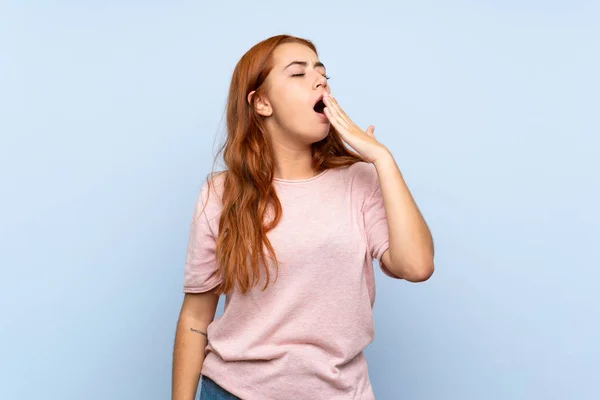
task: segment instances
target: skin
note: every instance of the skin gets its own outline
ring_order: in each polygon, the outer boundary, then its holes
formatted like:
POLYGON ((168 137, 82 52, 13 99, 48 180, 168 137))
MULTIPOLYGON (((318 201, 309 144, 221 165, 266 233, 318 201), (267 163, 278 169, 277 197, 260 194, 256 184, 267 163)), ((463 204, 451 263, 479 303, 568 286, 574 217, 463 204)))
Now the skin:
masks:
MULTIPOLYGON (((303 179, 313 177, 316 172, 312 170, 310 145, 326 137, 331 124, 340 134, 343 140, 366 160, 375 165, 381 189, 389 228, 390 247, 382 256, 383 264, 393 274, 412 283, 426 281, 434 272, 434 248, 431 233, 407 186, 391 152, 374 138, 374 125, 363 130, 354 123, 331 94, 331 90, 325 77, 326 72, 315 52, 302 44, 290 43, 279 46, 274 53, 274 67, 267 79, 267 90, 255 103, 256 111, 265 118, 274 145, 276 162, 275 176, 284 179, 303 179), (320 96, 324 96, 326 119, 314 112, 313 107, 320 96)), ((247 96, 250 103, 256 93, 252 92, 247 96)))
MULTIPOLYGON (((248 102, 255 100, 256 111, 264 117, 272 140, 276 158, 275 177, 295 180, 313 177, 316 173, 311 166, 311 144, 326 138, 331 125, 338 131, 345 142, 376 168, 383 198, 389 230, 390 247, 382 256, 383 265, 393 274, 410 282, 426 281, 434 272, 434 252, 431 234, 412 196, 392 155, 386 147, 375 139, 373 125, 364 131, 353 122, 333 97, 325 76, 326 72, 315 53, 308 47, 298 44, 285 44, 278 47, 274 53, 274 66, 265 83, 267 91, 254 100, 255 92, 248 93, 248 102), (320 96, 324 96, 325 116, 319 115, 312 109, 320 96)), ((204 358, 207 326, 213 321, 219 297, 211 291, 198 294, 185 293, 177 326, 173 359, 172 400, 191 400, 195 398, 204 358)))
POLYGON ((176 329, 173 356, 172 381, 172 400, 195 400, 205 354, 205 348, 207 344, 206 334, 208 325, 213 321, 218 303, 219 297, 212 291, 204 293, 185 293, 176 329))
POLYGON ((256 94, 256 111, 265 118, 267 129, 271 137, 275 152, 275 176, 284 179, 299 179, 310 178, 316 174, 311 167, 310 145, 327 137, 330 127, 330 123, 327 118, 314 112, 313 108, 318 99, 330 90, 327 83, 325 67, 318 64, 320 62, 316 54, 308 47, 294 43, 279 45, 273 54, 274 66, 265 82, 266 93, 260 97, 253 91, 248 94, 249 104, 256 94), (296 61, 305 62, 306 66, 299 64, 290 64, 296 61))
POLYGON ((411 194, 395 161, 389 150, 375 139, 372 125, 365 131, 352 122, 332 96, 326 96, 324 100, 326 106, 325 113, 344 141, 375 166, 380 184, 388 226, 390 247, 382 256, 383 264, 390 272, 398 277, 411 282, 421 282, 430 278, 434 271, 434 249, 433 240, 429 229, 411 194))

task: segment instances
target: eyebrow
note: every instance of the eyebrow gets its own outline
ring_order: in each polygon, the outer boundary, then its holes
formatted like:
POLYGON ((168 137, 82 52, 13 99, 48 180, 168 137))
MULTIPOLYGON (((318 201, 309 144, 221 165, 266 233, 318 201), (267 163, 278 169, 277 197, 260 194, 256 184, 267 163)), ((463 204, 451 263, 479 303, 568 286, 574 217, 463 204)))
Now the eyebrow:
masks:
MULTIPOLYGON (((284 69, 284 70, 293 65, 300 65, 306 67, 308 66, 308 63, 304 61, 293 61, 287 65, 284 69)), ((321 62, 315 62, 314 64, 314 68, 321 67, 325 68, 325 65, 321 62)))

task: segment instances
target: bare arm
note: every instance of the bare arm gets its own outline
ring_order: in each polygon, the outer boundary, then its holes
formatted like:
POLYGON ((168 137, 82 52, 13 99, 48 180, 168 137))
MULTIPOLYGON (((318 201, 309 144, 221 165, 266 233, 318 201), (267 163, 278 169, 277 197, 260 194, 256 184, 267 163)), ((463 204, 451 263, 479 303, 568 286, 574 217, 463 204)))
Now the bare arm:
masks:
POLYGON ((374 162, 377 171, 389 226, 390 248, 382 256, 383 263, 391 272, 399 277, 412 282, 420 282, 428 279, 434 273, 434 247, 432 237, 428 227, 415 202, 391 154, 381 157, 374 162))
POLYGON ((172 388, 172 400, 194 400, 196 395, 205 354, 205 347, 207 343, 206 333, 208 325, 213 321, 218 303, 219 296, 211 291, 197 294, 185 293, 177 325, 173 355, 172 388))
POLYGON ((428 227, 415 202, 392 155, 389 150, 375 139, 374 132, 374 126, 369 126, 365 132, 354 123, 341 108, 333 97, 325 93, 323 100, 326 106, 325 114, 346 143, 360 154, 367 161, 374 164, 377 172, 384 204, 388 224, 389 238, 389 249, 385 251, 381 258, 386 268, 393 274, 400 278, 413 282, 420 282, 428 279, 434 273, 434 247, 432 237, 428 227))

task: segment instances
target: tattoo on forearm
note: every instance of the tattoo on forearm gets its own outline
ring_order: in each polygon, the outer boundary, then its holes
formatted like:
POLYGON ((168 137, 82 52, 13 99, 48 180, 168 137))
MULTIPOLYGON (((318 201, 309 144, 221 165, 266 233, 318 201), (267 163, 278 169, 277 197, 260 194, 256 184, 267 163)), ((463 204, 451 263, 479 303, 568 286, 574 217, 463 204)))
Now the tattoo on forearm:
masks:
POLYGON ((207 337, 207 334, 204 332, 200 330, 193 328, 190 327, 190 331, 202 334, 203 336, 207 337))

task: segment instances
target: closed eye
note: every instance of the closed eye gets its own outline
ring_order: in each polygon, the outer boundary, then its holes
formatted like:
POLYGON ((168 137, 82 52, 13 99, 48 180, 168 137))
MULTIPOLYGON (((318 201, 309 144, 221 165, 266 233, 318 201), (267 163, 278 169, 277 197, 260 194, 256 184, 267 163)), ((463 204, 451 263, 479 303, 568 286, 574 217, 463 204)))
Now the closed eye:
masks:
MULTIPOLYGON (((305 76, 305 73, 302 73, 298 74, 293 74, 292 77, 298 77, 305 76)), ((322 76, 324 76, 328 81, 330 78, 331 77, 325 74, 322 74, 322 76)))

